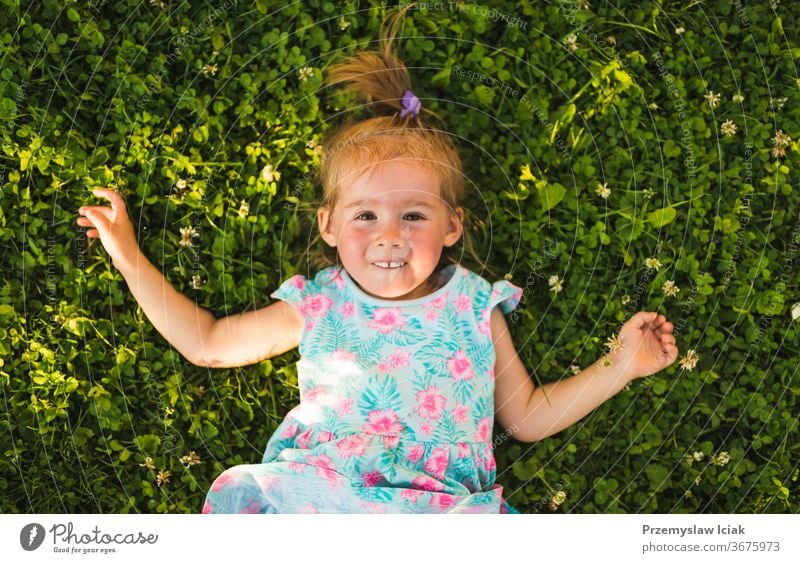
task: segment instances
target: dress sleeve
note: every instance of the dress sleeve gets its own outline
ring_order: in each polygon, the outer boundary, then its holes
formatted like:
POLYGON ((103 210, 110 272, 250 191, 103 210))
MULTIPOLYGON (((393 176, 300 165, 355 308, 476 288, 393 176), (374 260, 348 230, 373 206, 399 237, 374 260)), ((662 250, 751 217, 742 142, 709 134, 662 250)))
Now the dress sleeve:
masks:
POLYGON ((302 314, 305 296, 307 295, 311 281, 299 273, 287 279, 274 291, 269 296, 275 299, 279 299, 285 301, 290 304, 302 314))
POLYGON ((512 312, 518 305, 522 297, 522 289, 506 280, 501 280, 492 284, 492 291, 489 298, 489 310, 492 310, 495 306, 499 304, 502 312, 505 314, 512 312))

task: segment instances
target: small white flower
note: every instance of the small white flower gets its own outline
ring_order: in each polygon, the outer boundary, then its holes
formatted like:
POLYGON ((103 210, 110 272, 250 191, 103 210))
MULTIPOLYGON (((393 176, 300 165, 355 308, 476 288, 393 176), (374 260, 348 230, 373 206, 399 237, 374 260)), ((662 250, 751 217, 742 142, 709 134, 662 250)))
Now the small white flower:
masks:
POLYGON ((549 277, 548 283, 551 289, 550 290, 557 294, 563 290, 562 284, 563 280, 560 280, 558 275, 553 275, 549 277))
POLYGON ((203 283, 201 278, 199 275, 195 274, 192 278, 191 283, 191 287, 194 289, 200 289, 203 283))
POLYGON ((685 31, 684 27, 680 26, 682 27, 679 27, 675 28, 675 33, 679 35, 682 35, 685 31))
POLYGON ((769 103, 772 110, 781 110, 788 99, 785 97, 780 97, 774 98, 770 97, 769 103))
POLYGON ((261 175, 262 179, 266 182, 278 181, 281 175, 280 172, 276 171, 271 164, 267 164, 262 170, 261 175))
POLYGON ((607 187, 607 183, 600 184, 598 183, 596 190, 595 190, 598 195, 603 198, 606 199, 608 198, 611 192, 610 188, 607 187))
POLYGON ((627 293, 621 297, 621 304, 624 305, 625 305, 630 302, 631 297, 627 293))
POLYGON ((720 93, 714 93, 713 91, 709 91, 708 93, 704 95, 709 104, 712 108, 717 106, 719 102, 720 98, 720 93))
POLYGON ((720 132, 725 136, 732 136, 737 132, 737 127, 732 120, 727 120, 721 125, 720 132))
POLYGON ((729 453, 727 451, 723 451, 718 454, 712 455, 710 462, 714 465, 723 466, 730 462, 731 458, 729 453))
POLYGON ((249 213, 249 204, 245 201, 243 200, 240 205, 240 207, 238 211, 238 215, 242 218, 246 218, 249 213))
POLYGON ((572 52, 576 51, 578 48, 577 42, 577 38, 576 34, 572 33, 566 37, 564 41, 568 49, 572 52))
POLYGON ((650 188, 645 188, 647 189, 642 190, 642 195, 647 199, 649 199, 653 197, 655 192, 654 191, 654 190, 650 188))
POLYGON ((193 246, 192 239, 194 237, 199 237, 199 233, 192 227, 180 227, 181 238, 180 245, 185 247, 189 247, 193 246))
POLYGON ((552 501, 557 506, 563 503, 566 499, 566 493, 563 491, 559 491, 553 496, 552 501))
POLYGON ((605 346, 609 348, 609 353, 613 353, 619 350, 625 349, 621 338, 619 335, 615 335, 610 337, 606 340, 605 346))
POLYGON ((313 76, 313 69, 309 67, 302 67, 298 72, 299 77, 301 81, 305 82, 306 81, 313 76))
POLYGON ((694 451, 692 455, 694 461, 702 461, 705 457, 704 453, 701 451, 694 451))
POLYGON ((657 270, 658 271, 659 269, 662 265, 658 259, 656 258, 646 258, 645 263, 646 267, 657 270))
POLYGON ((339 28, 342 32, 350 27, 350 22, 343 16, 342 16, 339 21, 339 28))
POLYGON ((202 70, 206 75, 215 75, 218 70, 218 68, 216 64, 205 64, 202 70))
POLYGON ((796 302, 792 307, 791 311, 791 315, 793 320, 797 320, 800 316, 800 302, 796 302))
POLYGON ((699 359, 699 356, 694 349, 690 349, 684 357, 680 361, 680 365, 682 370, 692 370, 696 365, 699 359))
POLYGON ((578 366, 574 364, 571 364, 569 369, 570 369, 573 374, 577 374, 581 372, 581 368, 578 366))
POLYGON ((662 291, 666 296, 670 296, 675 297, 680 290, 675 284, 673 280, 669 280, 664 283, 662 287, 662 291))
POLYGON ((773 144, 777 147, 787 147, 791 141, 791 137, 782 131, 782 130, 778 130, 772 140, 773 144))
POLYGON ((741 103, 745 100, 744 96, 739 93, 737 93, 732 97, 732 101, 736 103, 741 103))

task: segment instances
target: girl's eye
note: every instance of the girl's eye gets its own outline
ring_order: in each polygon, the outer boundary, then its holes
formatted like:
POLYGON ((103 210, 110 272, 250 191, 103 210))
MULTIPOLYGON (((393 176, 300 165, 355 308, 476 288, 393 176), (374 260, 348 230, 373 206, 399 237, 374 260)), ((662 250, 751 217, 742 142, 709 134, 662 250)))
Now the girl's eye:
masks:
POLYGON ((361 218, 366 217, 369 219, 374 219, 375 215, 371 212, 365 212, 358 214, 355 218, 356 220, 360 220, 361 218))
POLYGON ((410 214, 406 214, 405 218, 408 220, 415 221, 423 220, 426 218, 425 217, 418 213, 408 213, 410 214))

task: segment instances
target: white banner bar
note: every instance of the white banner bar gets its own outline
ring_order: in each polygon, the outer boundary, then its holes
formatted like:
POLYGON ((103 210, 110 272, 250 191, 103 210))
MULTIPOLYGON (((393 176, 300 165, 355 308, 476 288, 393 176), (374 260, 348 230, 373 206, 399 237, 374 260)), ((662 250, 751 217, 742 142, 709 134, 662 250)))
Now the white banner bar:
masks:
POLYGON ((337 561, 346 556, 348 563, 419 560, 476 561, 567 561, 577 557, 581 561, 726 561, 800 562, 800 515, 449 515, 137 515, 79 515, 33 514, 29 515, 0 515, 0 550, 4 561, 25 562, 90 560, 112 563, 153 561, 234 562, 257 555, 267 561, 337 561))

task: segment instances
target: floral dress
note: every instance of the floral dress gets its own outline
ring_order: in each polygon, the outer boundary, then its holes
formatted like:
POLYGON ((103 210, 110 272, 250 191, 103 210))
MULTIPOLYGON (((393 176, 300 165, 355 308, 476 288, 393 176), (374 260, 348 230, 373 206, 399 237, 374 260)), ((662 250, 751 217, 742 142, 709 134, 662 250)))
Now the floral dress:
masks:
POLYGON ((493 454, 494 388, 495 354, 490 331, 490 313, 497 304, 506 315, 518 305, 523 290, 507 281, 490 282, 460 265, 448 265, 442 272, 447 281, 437 290, 421 298, 403 301, 376 299, 359 288, 342 267, 323 268, 312 280, 298 274, 285 281, 271 296, 292 304, 304 317, 304 329, 299 348, 298 377, 301 402, 289 412, 268 441, 261 463, 232 466, 215 479, 205 500, 203 513, 517 513, 502 497, 502 486, 495 484, 496 466, 493 454))

